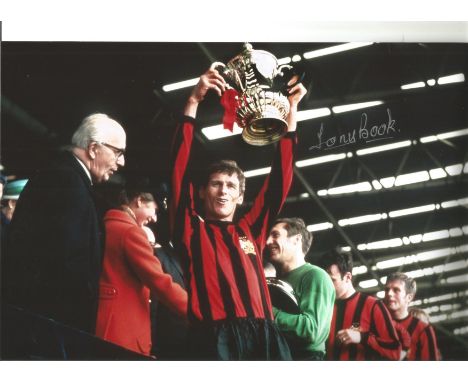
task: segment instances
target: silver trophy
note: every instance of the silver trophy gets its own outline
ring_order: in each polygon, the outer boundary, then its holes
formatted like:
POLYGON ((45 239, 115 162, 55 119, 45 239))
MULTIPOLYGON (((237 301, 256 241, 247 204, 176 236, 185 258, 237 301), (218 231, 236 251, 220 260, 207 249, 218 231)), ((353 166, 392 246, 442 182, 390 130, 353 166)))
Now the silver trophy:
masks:
POLYGON ((262 146, 279 140, 287 131, 287 125, 286 118, 289 112, 289 102, 283 92, 287 85, 285 70, 289 71, 293 68, 289 65, 279 66, 276 57, 272 54, 263 50, 254 50, 250 44, 246 43, 242 52, 227 63, 215 62, 210 66, 219 71, 229 85, 239 93, 236 121, 239 127, 243 128, 242 136, 245 141, 252 145, 262 146))

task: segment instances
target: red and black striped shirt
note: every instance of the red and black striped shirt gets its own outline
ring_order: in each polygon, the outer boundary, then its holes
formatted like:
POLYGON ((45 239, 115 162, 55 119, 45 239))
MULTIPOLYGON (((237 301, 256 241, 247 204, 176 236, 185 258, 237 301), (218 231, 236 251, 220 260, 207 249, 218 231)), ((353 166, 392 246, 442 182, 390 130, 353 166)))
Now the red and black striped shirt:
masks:
POLYGON ((189 163, 194 133, 194 120, 186 116, 185 122, 179 125, 174 144, 174 165, 172 181, 173 195, 171 210, 173 229, 173 239, 178 251, 188 260, 188 273, 189 315, 191 320, 207 322, 232 318, 250 318, 273 319, 269 294, 263 271, 261 254, 265 244, 268 230, 277 216, 284 202, 292 182, 293 170, 293 151, 296 140, 296 133, 289 133, 279 141, 271 171, 250 210, 235 223, 222 221, 206 221, 195 211, 194 194, 194 186, 188 175, 187 167, 189 163))
POLYGON ((358 292, 346 299, 340 300, 336 300, 330 329, 330 333, 327 344, 327 359, 332 360, 398 360, 400 356, 401 346, 396 332, 393 326, 390 314, 382 302, 374 297, 358 292), (358 328, 361 333, 361 342, 358 344, 351 344, 345 345, 336 341, 336 335, 339 330, 352 328, 350 327, 358 328))
POLYGON ((394 320, 407 330, 411 338, 411 344, 406 358, 409 360, 440 360, 435 332, 432 326, 424 322, 413 316, 410 315, 405 318, 400 320, 394 320))
POLYGON ((406 360, 408 355, 408 352, 410 348, 411 344, 411 339, 410 335, 406 329, 397 321, 393 320, 392 322, 393 324, 399 339, 400 343, 402 347, 402 351, 405 352, 404 357, 400 357, 400 360, 406 360))

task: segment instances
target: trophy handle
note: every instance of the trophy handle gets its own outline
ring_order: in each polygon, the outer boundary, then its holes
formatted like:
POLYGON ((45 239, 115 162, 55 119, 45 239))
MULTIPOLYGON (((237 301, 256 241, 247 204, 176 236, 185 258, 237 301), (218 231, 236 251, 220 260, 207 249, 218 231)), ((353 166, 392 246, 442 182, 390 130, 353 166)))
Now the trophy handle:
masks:
MULTIPOLYGON (((231 89, 236 87, 231 84, 231 80, 230 77, 232 74, 231 69, 227 68, 225 64, 221 62, 213 62, 210 67, 210 69, 214 69, 216 70, 222 75, 226 82, 227 88, 231 89)), ((234 74, 237 80, 240 84, 240 78, 239 80, 238 75, 234 70, 234 74)), ((241 87, 242 91, 243 91, 242 85, 241 87)))
POLYGON ((288 95, 287 92, 290 89, 303 81, 305 74, 305 72, 297 73, 297 72, 293 66, 289 65, 285 64, 287 65, 282 65, 278 67, 277 72, 279 76, 283 77, 281 81, 281 88, 282 86, 281 92, 286 95, 288 95), (298 78, 293 84, 289 85, 288 84, 289 80, 293 77, 297 74, 298 78))
POLYGON ((223 73, 226 67, 226 65, 224 63, 220 62, 213 62, 210 67, 210 69, 214 69, 221 73, 223 73), (217 69, 220 67, 224 69, 221 70, 217 69))

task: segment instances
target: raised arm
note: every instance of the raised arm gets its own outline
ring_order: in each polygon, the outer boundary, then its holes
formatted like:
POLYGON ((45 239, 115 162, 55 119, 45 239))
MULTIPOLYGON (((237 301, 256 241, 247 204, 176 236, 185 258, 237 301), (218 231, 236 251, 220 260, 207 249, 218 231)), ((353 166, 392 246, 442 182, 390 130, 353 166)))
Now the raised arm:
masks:
MULTIPOLYGON (((287 117, 288 127, 288 133, 278 143, 277 149, 272 164, 270 173, 267 177, 249 212, 245 215, 243 219, 251 228, 258 246, 262 250, 264 246, 268 229, 276 218, 280 211, 289 191, 292 182, 293 172, 294 147, 296 143, 297 111, 299 102, 303 98, 307 91, 302 84, 297 84, 289 90, 289 94, 288 98, 290 105, 290 111, 287 117)), ((296 80, 294 77, 291 82, 296 80)))
POLYGON ((194 118, 196 117, 198 106, 203 100, 210 89, 214 91, 221 97, 223 92, 226 88, 226 83, 222 76, 214 69, 210 69, 202 75, 199 80, 197 84, 193 89, 190 96, 187 101, 184 111, 184 115, 194 118))
POLYGON ((197 112, 198 106, 203 100, 210 89, 214 90, 220 96, 225 89, 226 83, 216 70, 210 69, 200 77, 199 81, 192 91, 188 99, 184 109, 184 118, 177 126, 172 146, 172 161, 173 165, 172 174, 172 192, 173 196, 171 202, 170 223, 172 238, 179 239, 176 222, 182 222, 184 218, 181 214, 183 214, 186 206, 191 207, 193 198, 192 196, 193 192, 192 186, 187 176, 187 169, 189 162, 194 134, 195 117, 197 112))
MULTIPOLYGON (((288 98, 290 106, 290 111, 287 117, 286 121, 288 124, 288 132, 296 131, 297 125, 297 117, 298 105, 301 100, 307 92, 304 86, 300 83, 295 85, 295 86, 288 90, 288 98)), ((293 83, 297 80, 296 76, 291 79, 289 83, 293 83)))

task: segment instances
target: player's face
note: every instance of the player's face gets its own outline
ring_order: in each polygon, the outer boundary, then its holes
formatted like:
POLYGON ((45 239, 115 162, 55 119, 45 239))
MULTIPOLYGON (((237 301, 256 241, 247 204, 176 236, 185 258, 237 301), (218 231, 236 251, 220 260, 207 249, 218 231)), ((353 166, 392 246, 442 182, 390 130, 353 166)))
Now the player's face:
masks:
POLYGON ((351 276, 349 272, 343 276, 341 274, 339 269, 337 265, 333 264, 327 269, 327 273, 328 273, 333 283, 336 293, 336 299, 342 299, 346 298, 349 290, 350 286, 352 286, 351 281, 351 276))
POLYGON ((408 307, 412 299, 412 295, 406 293, 405 286, 403 282, 399 280, 394 280, 386 283, 385 288, 385 293, 384 302, 387 307, 391 313, 401 313, 405 311, 408 307))
POLYGON ((243 195, 241 195, 239 180, 237 174, 233 173, 232 175, 217 172, 212 174, 211 175, 206 186, 200 189, 200 197, 203 201, 204 204, 205 218, 209 220, 228 221, 232 221, 233 219, 237 204, 241 204, 243 200, 243 195))
POLYGON ((270 261, 276 264, 282 264, 287 263, 294 259, 294 257, 296 250, 296 246, 298 243, 297 235, 292 236, 288 238, 288 233, 285 227, 285 223, 279 223, 274 226, 271 230, 266 243, 268 248, 270 257, 269 256, 270 261))

